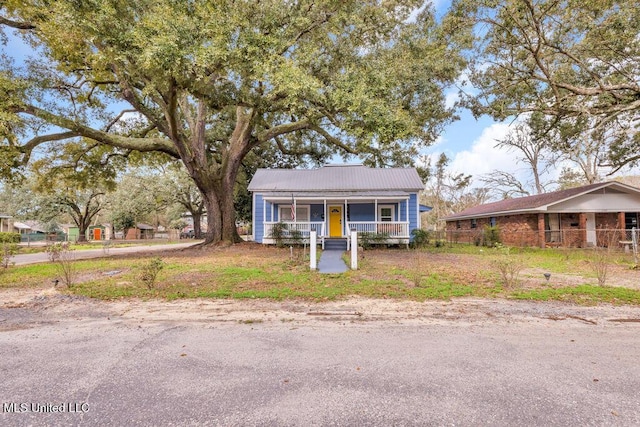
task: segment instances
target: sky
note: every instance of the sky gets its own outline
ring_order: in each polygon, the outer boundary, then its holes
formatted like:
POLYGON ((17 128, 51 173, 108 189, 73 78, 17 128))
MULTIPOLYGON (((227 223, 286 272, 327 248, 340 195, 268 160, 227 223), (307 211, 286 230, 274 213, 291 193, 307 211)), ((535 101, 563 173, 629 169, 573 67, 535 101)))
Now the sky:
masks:
MULTIPOLYGON (((434 145, 423 150, 423 154, 430 156, 435 161, 441 153, 445 153, 450 159, 449 171, 453 174, 463 173, 474 177, 474 186, 482 185, 478 178, 482 175, 497 170, 512 173, 524 182, 531 180, 525 164, 519 161, 517 152, 495 149, 497 142, 505 137, 513 124, 513 120, 505 122, 497 122, 486 116, 481 117, 476 120, 469 111, 462 109, 458 111, 459 119, 446 127, 434 145)), ((29 47, 22 44, 11 38, 8 45, 3 47, 10 55, 20 60, 29 52, 29 47)), ((450 4, 450 0, 433 0, 437 16, 444 14, 450 4)), ((452 106, 458 98, 458 87, 451 87, 445 93, 448 106, 452 106)), ((559 170, 551 170, 546 179, 556 179, 559 174, 559 170)), ((638 173, 637 169, 633 172, 638 173)))

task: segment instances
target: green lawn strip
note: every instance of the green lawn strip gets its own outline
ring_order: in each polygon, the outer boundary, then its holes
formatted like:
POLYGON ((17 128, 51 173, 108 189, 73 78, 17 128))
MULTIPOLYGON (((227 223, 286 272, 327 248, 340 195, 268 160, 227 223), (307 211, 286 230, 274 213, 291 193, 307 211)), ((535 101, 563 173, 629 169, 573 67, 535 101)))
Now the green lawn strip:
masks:
MULTIPOLYGON (((502 297, 545 301, 556 300, 590 304, 601 302, 640 305, 640 291, 613 287, 581 286, 558 289, 548 288, 521 290, 503 289, 495 272, 488 267, 483 267, 473 272, 458 271, 454 268, 424 270, 410 263, 403 266, 382 262, 385 258, 368 257, 359 261, 359 270, 333 275, 309 271, 308 265, 300 260, 292 260, 285 251, 274 252, 263 257, 240 256, 236 253, 191 258, 164 257, 165 265, 152 285, 146 286, 139 278, 143 266, 151 260, 153 256, 118 259, 107 258, 76 261, 74 265, 77 282, 66 292, 106 300, 125 298, 162 298, 170 300, 184 298, 247 298, 332 300, 355 295, 374 298, 391 298, 416 300, 439 299, 446 300, 464 296, 487 297, 502 297)), ((57 265, 50 263, 12 267, 0 272, 0 287, 47 287, 61 275, 57 265)), ((565 253, 550 254, 535 250, 514 250, 514 256, 526 258, 528 267, 545 266, 551 271, 567 272, 565 253)), ((586 261, 579 269, 584 276, 589 267, 586 261)), ((472 255, 486 257, 487 253, 479 253, 477 247, 471 247, 477 251, 472 255)), ((573 264, 580 259, 579 255, 571 255, 573 264)), ((489 256, 494 256, 495 252, 488 252, 489 256)))
POLYGON ((5 269, 0 269, 0 288, 31 287, 43 286, 44 284, 51 283, 56 277, 58 273, 57 267, 54 265, 49 263, 47 264, 36 264, 16 267, 12 267, 5 269))
POLYGON ((551 300, 571 302, 581 304, 593 304, 603 302, 614 304, 627 304, 640 305, 640 291, 628 288, 587 285, 581 285, 574 287, 555 288, 515 291, 508 295, 510 298, 526 300, 545 301, 551 301, 551 300))

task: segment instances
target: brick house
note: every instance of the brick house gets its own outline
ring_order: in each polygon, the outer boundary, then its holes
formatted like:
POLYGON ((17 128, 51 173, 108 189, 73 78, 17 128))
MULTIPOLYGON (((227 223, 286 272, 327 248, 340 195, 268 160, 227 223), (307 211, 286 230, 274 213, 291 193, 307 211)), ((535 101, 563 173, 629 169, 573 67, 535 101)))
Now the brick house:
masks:
POLYGON ((450 241, 473 242, 477 240, 486 226, 498 226, 503 244, 515 246, 536 246, 543 247, 554 246, 581 247, 619 245, 621 241, 630 240, 630 229, 638 227, 640 220, 640 189, 617 182, 606 182, 532 196, 504 200, 473 207, 445 218, 447 237, 450 241))

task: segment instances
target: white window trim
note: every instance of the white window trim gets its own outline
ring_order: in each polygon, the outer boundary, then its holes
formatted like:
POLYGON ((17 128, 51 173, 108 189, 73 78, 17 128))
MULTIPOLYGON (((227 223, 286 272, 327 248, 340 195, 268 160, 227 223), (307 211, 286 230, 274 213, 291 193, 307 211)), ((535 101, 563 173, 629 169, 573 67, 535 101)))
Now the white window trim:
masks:
MULTIPOLYGON (((296 222, 310 222, 310 205, 304 205, 296 204, 296 222), (300 209, 306 209, 306 219, 299 218, 299 214, 300 209)), ((291 212, 291 204, 286 205, 279 205, 278 216, 279 220, 282 221, 282 214, 283 210, 286 211, 291 212)), ((287 220, 290 221, 292 220, 287 220)))
POLYGON ((384 221, 382 219, 382 214, 381 216, 382 209, 387 209, 388 207, 391 211, 391 222, 395 222, 396 221, 395 216, 395 206, 393 205, 378 205, 378 221, 380 222, 384 221))

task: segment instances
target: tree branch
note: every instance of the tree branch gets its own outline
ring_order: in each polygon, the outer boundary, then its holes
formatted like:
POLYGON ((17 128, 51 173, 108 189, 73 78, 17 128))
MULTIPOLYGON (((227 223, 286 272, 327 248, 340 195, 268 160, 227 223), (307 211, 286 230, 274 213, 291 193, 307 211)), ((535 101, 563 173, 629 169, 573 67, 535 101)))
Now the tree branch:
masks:
POLYGON ((32 24, 27 22, 23 22, 13 21, 1 16, 0 17, 0 25, 5 25, 16 29, 25 30, 29 30, 36 29, 36 26, 32 24))
POLYGON ((288 123, 279 125, 268 129, 262 132, 258 133, 257 137, 258 143, 257 145, 278 136, 300 130, 311 129, 310 122, 306 119, 296 122, 288 123))
POLYGON ((340 148, 346 152, 350 154, 358 154, 356 150, 346 145, 339 139, 331 135, 325 130, 319 126, 313 125, 308 127, 319 134, 323 137, 330 143, 340 148))
POLYGON ((167 139, 157 138, 141 138, 127 137, 111 134, 103 131, 97 130, 64 117, 57 115, 51 113, 34 106, 26 106, 21 112, 40 118, 52 124, 68 130, 75 136, 82 136, 94 140, 103 144, 123 149, 144 152, 161 151, 175 158, 179 158, 175 145, 167 139))

